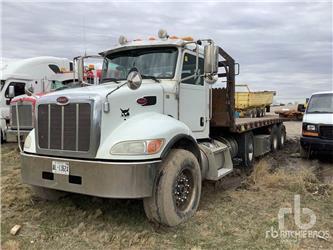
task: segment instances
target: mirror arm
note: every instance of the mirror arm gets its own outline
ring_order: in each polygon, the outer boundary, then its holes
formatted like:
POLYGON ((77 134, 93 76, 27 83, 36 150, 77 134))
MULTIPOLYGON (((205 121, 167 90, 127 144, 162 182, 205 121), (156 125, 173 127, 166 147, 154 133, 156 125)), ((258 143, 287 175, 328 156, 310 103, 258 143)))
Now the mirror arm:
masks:
POLYGON ((118 86, 107 94, 105 98, 106 98, 107 102, 108 100, 108 96, 114 92, 116 91, 123 86, 127 84, 127 81, 122 84, 118 86))

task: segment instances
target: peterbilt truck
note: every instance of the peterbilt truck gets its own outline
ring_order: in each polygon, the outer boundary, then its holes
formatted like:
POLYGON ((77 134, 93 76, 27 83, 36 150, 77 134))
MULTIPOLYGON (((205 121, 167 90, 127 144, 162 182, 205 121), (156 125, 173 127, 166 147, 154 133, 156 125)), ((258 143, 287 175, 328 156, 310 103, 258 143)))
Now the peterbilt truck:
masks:
POLYGON ((44 199, 55 199, 69 192, 109 198, 143 199, 144 209, 149 220, 169 226, 175 226, 189 219, 196 211, 200 201, 202 181, 207 180, 216 181, 232 172, 235 163, 249 168, 253 163, 255 157, 276 150, 284 145, 286 134, 282 119, 276 116, 269 116, 257 118, 235 118, 235 61, 229 54, 210 39, 196 41, 190 37, 180 37, 170 36, 162 29, 156 38, 128 41, 123 35, 119 40, 119 45, 100 54, 104 57, 102 72, 102 84, 85 88, 65 90, 48 94, 38 99, 36 103, 36 127, 31 131, 26 139, 21 157, 21 170, 23 182, 31 185, 36 194, 44 199), (220 80, 226 81, 226 88, 212 89, 213 83, 220 80))

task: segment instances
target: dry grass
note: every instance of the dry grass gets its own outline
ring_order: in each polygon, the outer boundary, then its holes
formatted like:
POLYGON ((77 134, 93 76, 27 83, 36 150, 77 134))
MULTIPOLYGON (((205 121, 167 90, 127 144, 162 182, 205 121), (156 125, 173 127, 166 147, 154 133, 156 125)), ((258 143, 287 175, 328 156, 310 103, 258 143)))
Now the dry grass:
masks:
POLYGON ((333 245, 332 241, 326 241, 318 239, 311 239, 298 242, 283 242, 278 239, 265 239, 265 232, 273 226, 277 228, 277 213, 281 207, 292 206, 294 194, 302 194, 302 206, 311 208, 317 215, 316 228, 333 231, 333 199, 332 192, 316 192, 320 187, 329 186, 323 190, 330 190, 331 186, 323 183, 316 178, 312 168, 305 168, 300 160, 288 158, 288 153, 284 157, 284 163, 289 162, 296 167, 280 169, 276 167, 280 162, 273 157, 281 157, 277 155, 265 157, 257 163, 251 175, 246 179, 247 185, 243 188, 239 186, 241 180, 240 176, 226 178, 221 181, 221 185, 212 185, 208 183, 204 183, 201 201, 198 212, 191 220, 175 228, 161 227, 150 223, 146 220, 142 206, 142 202, 138 200, 109 200, 80 195, 71 195, 56 202, 47 202, 36 199, 33 195, 28 186, 21 183, 18 154, 14 145, 6 145, 2 153, 1 186, 2 209, 1 222, 1 241, 2 249, 108 249, 122 248, 143 249, 192 249, 215 249, 219 248, 230 249, 307 249, 319 248, 328 249, 333 245), (10 235, 9 230, 16 224, 22 225, 21 231, 15 236, 10 235), (239 184, 235 185, 236 180, 239 184))
POLYGON ((256 165, 249 179, 253 183, 255 187, 266 188, 284 189, 301 194, 307 192, 309 185, 319 183, 319 181, 314 173, 314 169, 309 168, 301 167, 296 170, 290 170, 285 168, 272 170, 270 169, 269 164, 267 160, 260 160, 256 165))

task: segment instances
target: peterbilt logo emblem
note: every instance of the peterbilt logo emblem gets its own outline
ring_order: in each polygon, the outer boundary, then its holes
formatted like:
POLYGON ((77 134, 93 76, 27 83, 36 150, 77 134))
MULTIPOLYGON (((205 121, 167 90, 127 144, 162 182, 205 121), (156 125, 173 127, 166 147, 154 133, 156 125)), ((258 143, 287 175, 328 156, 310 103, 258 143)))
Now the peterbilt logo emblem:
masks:
POLYGON ((69 103, 69 99, 68 98, 64 96, 61 96, 56 99, 58 105, 65 105, 69 103))

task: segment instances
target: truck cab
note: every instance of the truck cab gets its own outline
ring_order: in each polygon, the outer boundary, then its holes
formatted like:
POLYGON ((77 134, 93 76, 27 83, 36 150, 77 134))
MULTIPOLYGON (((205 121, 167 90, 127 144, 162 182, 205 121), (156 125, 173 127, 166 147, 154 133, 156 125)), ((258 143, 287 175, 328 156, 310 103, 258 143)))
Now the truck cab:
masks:
POLYGON ((285 140, 285 129, 280 118, 265 117, 242 120, 235 120, 235 64, 234 59, 210 39, 196 41, 189 37, 181 37, 169 36, 164 30, 160 30, 157 38, 151 37, 147 40, 128 41, 123 35, 119 39, 119 45, 109 50, 99 53, 104 57, 101 85, 64 90, 47 94, 36 101, 36 116, 35 127, 28 135, 21 153, 22 161, 21 170, 23 182, 31 185, 37 195, 46 199, 70 192, 109 198, 143 198, 145 211, 148 219, 169 226, 174 226, 190 218, 198 208, 201 194, 201 184, 203 180, 216 181, 232 172, 235 158, 240 158, 246 167, 253 165, 254 157, 282 147, 285 140), (226 81, 226 88, 213 90, 211 86, 219 79, 226 81))
POLYGON ((302 157, 306 158, 310 157, 312 153, 327 153, 331 155, 333 154, 333 91, 328 91, 324 92, 318 92, 313 94, 308 102, 306 110, 303 117, 302 128, 302 135, 300 139, 300 152, 302 157))
POLYGON ((10 137, 7 132, 10 125, 10 103, 13 98, 17 96, 23 95, 26 93, 25 89, 31 89, 35 93, 41 93, 49 91, 52 85, 52 80, 59 75, 62 75, 63 79, 73 81, 73 75, 68 72, 72 70, 73 67, 72 62, 65 58, 49 57, 36 57, 34 58, 25 59, 10 63, 4 66, 1 70, 1 79, 0 102, 0 114, 1 136, 1 142, 12 139, 16 141, 15 136, 10 137), (12 85, 14 96, 10 96, 10 89, 12 85), (68 73, 60 74, 63 71, 68 73))

